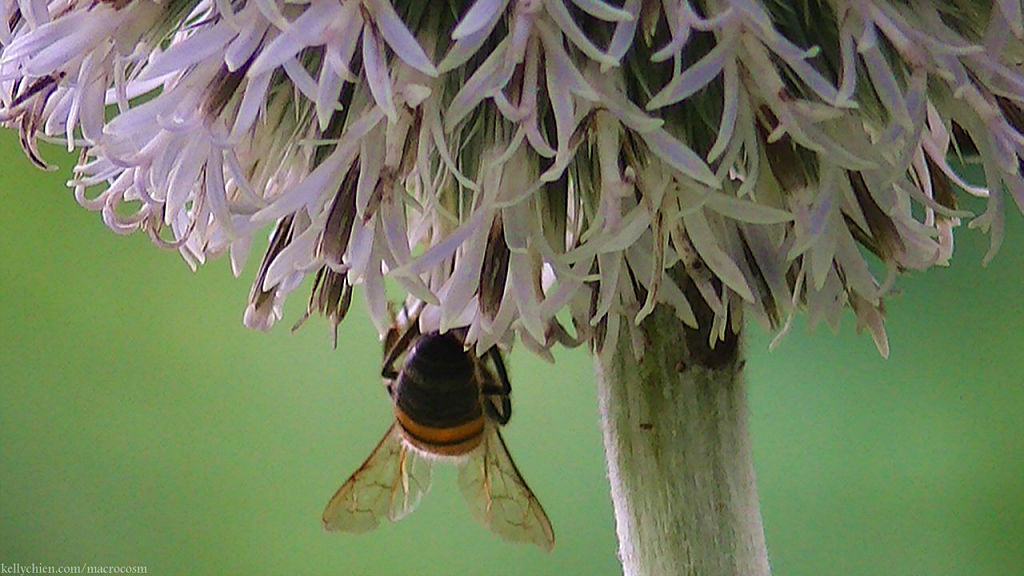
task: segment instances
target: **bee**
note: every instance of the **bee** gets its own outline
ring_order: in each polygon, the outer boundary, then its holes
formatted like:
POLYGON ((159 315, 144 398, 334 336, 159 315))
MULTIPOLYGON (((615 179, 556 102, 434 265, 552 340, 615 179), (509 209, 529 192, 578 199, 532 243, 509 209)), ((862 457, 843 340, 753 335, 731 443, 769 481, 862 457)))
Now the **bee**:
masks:
POLYGON ((433 462, 450 461, 459 466, 458 485, 475 518, 494 533, 512 542, 531 542, 546 550, 553 549, 554 535, 548 516, 518 470, 498 429, 511 419, 510 382, 501 352, 494 346, 481 357, 466 349, 463 331, 421 333, 416 318, 403 327, 397 321, 386 334, 382 376, 394 408, 394 421, 370 455, 329 500, 321 519, 325 530, 359 533, 376 529, 384 519, 398 521, 413 511, 430 488, 433 462))

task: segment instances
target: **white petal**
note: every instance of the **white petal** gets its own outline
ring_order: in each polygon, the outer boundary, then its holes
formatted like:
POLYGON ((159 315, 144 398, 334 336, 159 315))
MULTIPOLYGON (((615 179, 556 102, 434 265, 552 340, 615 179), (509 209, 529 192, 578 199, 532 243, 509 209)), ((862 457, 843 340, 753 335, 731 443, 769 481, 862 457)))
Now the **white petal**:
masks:
POLYGON ((561 87, 585 99, 595 102, 599 101, 599 96, 586 80, 575 63, 564 49, 560 35, 548 25, 543 22, 538 22, 537 26, 544 48, 544 60, 546 67, 546 72, 553 75, 560 80, 561 87))
POLYGON ((338 100, 342 87, 342 80, 331 66, 322 66, 320 72, 317 88, 317 96, 315 102, 316 114, 319 128, 322 132, 327 130, 330 121, 335 113, 340 107, 338 100))
POLYGON ((251 58, 258 48, 267 30, 267 26, 258 26, 251 23, 245 26, 227 48, 224 53, 224 61, 227 69, 232 72, 238 70, 251 58))
POLYGON ((633 13, 624 8, 619 8, 606 3, 600 0, 572 0, 575 5, 585 12, 596 18, 609 22, 633 21, 635 17, 633 13))
POLYGON ((494 92, 501 89, 508 81, 515 68, 506 67, 507 62, 505 57, 508 40, 504 38, 492 51, 490 55, 463 84, 452 100, 444 117, 446 129, 450 130, 467 115, 484 99, 494 92))
MULTIPOLYGON (((255 0, 255 4, 266 19, 282 30, 286 30, 294 24, 288 22, 288 21, 281 12, 276 0, 255 0)), ((322 4, 329 4, 332 2, 322 2, 322 4)), ((312 4, 318 4, 316 1, 312 4)))
POLYGON ((477 0, 465 13, 451 34, 451 38, 457 41, 465 37, 485 31, 489 34, 504 12, 509 0, 477 0))
POLYGON ((337 2, 322 1, 311 3, 301 15, 292 23, 283 28, 283 32, 277 36, 264 48, 253 62, 247 73, 252 77, 272 70, 290 60, 307 47, 322 44, 324 40, 324 33, 331 24, 337 21, 334 17, 339 15, 340 7, 337 2))
POLYGON ((230 210, 228 206, 227 195, 224 177, 223 157, 221 150, 213 150, 208 157, 206 164, 204 188, 206 198, 210 205, 210 209, 218 225, 223 229, 229 237, 233 237, 233 230, 230 210))
POLYGON ((200 171, 205 167, 205 160, 209 153, 209 142, 202 139, 196 139, 180 153, 178 159, 168 176, 168 185, 167 203, 164 216, 165 223, 169 223, 171 218, 174 218, 183 207, 196 186, 200 171))
POLYGON ((758 224, 776 224, 793 220, 793 215, 787 211, 756 202, 745 200, 717 191, 709 191, 706 200, 707 206, 723 215, 740 221, 758 224))
POLYGON ((519 317, 527 331, 537 340, 542 343, 545 339, 545 327, 540 315, 540 303, 535 289, 533 259, 530 254, 514 252, 510 254, 508 283, 511 283, 511 287, 519 313, 519 317))
POLYGON ((621 274, 622 254, 612 252, 610 253, 599 253, 597 257, 601 280, 599 284, 599 291, 594 313, 590 320, 591 326, 596 326, 609 312, 612 306, 617 303, 618 287, 621 274))
POLYGON ((164 52, 159 54, 145 67, 140 75, 139 80, 161 77, 173 73, 183 73, 199 63, 208 60, 222 58, 224 48, 235 37, 235 32, 225 24, 201 29, 192 35, 185 41, 173 44, 164 52))
POLYGON ((603 52, 593 44, 584 32, 579 27, 564 4, 564 0, 551 0, 544 3, 545 8, 552 19, 558 26, 567 39, 575 45, 589 58, 605 66, 614 67, 618 66, 618 61, 603 52))
POLYGON ((409 65, 429 76, 437 76, 438 72, 416 39, 395 11, 390 0, 364 0, 365 5, 370 8, 374 15, 377 26, 383 38, 395 53, 399 57, 409 65))
POLYGON ((284 282, 286 278, 308 266, 313 259, 314 247, 317 241, 318 236, 322 229, 322 224, 318 226, 310 226, 295 237, 291 241, 285 248, 281 250, 270 264, 265 275, 263 290, 269 290, 274 286, 284 282))
POLYGON ((359 173, 356 185, 356 212, 357 218, 365 218, 371 199, 374 195, 377 188, 383 185, 380 180, 380 175, 384 164, 385 136, 385 130, 376 130, 369 133, 360 142, 359 167, 359 173))
POLYGON ((283 62, 282 67, 287 74, 293 85, 304 97, 311 101, 316 101, 317 93, 317 86, 315 81, 303 65, 293 58, 283 62))
POLYGON ((343 172, 353 160, 356 146, 350 145, 340 145, 307 176, 299 183, 282 192, 270 205, 253 215, 253 220, 259 222, 270 222, 290 214, 305 205, 312 205, 320 198, 332 193, 337 189, 338 182, 343 172))
POLYGON ((386 334, 391 324, 388 314, 388 306, 383 277, 378 254, 376 250, 371 256, 371 260, 362 277, 363 281, 363 291, 371 318, 380 335, 386 334))
POLYGON ((745 300, 752 303, 756 300, 743 274, 726 252, 719 246, 719 242, 706 219, 703 210, 692 212, 683 214, 684 225, 694 247, 708 267, 721 279, 723 283, 745 300))
POLYGON ((670 134, 662 127, 641 135, 653 153, 671 166, 685 175, 711 187, 717 189, 721 186, 714 174, 705 162, 687 146, 670 134))
POLYGON ((362 46, 363 67, 368 86, 375 102, 384 112, 390 122, 397 122, 397 112, 393 101, 391 79, 382 43, 370 27, 364 27, 362 46))
POLYGON ((699 60, 688 67, 680 74, 674 76, 671 81, 647 103, 646 109, 650 111, 679 102, 707 86, 721 73, 724 65, 735 57, 734 50, 734 43, 726 40, 720 42, 710 51, 699 60))
MULTIPOLYGON (((48 21, 44 3, 43 22, 28 33, 16 36, 15 40, 3 49, 2 60, 5 63, 28 59, 51 47, 56 50, 80 52, 97 40, 95 34, 108 34, 116 22, 116 11, 107 5, 98 5, 94 11, 78 10, 68 13, 53 21, 48 21), (65 44, 65 46, 54 46, 57 44, 65 44)), ((31 10, 32 4, 19 2, 23 11, 19 15, 31 16, 25 9, 31 10)), ((66 58, 54 58, 54 63, 58 65, 66 61, 66 58)))
POLYGON ((486 240, 493 218, 493 214, 489 214, 481 220, 487 224, 473 229, 470 239, 462 245, 462 250, 457 258, 455 269, 444 290, 444 297, 442 297, 442 318, 441 325, 443 330, 455 326, 454 322, 464 311, 476 294, 486 247, 486 240))

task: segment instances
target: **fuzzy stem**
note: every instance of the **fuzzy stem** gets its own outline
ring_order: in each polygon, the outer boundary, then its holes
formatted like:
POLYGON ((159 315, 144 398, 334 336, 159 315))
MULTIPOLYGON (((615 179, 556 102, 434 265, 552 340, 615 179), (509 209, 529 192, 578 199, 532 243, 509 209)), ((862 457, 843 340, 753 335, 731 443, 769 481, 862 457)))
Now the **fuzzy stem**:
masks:
POLYGON ((738 336, 732 335, 712 350, 707 347, 707 332, 688 329, 661 306, 638 327, 644 342, 644 356, 636 360, 628 331, 622 329, 611 353, 598 355, 596 363, 605 447, 620 548, 619 553, 626 576, 768 576, 769 570, 747 428, 747 414, 738 336))

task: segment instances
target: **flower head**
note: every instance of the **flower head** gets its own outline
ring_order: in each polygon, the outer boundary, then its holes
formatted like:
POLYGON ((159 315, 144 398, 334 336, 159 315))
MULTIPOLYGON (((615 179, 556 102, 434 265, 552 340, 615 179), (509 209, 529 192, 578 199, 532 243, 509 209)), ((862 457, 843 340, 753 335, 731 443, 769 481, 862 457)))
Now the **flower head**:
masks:
POLYGON ((882 302, 900 272, 947 264, 953 249, 952 230, 968 213, 958 210, 954 186, 987 198, 987 210, 971 222, 991 233, 993 254, 1001 239, 1006 194, 1024 207, 1024 74, 1024 17, 1018 1, 810 0, 800 4, 770 0, 496 0, 420 2, 397 0, 44 2, 7 3, 0 33, 0 120, 20 128, 24 147, 40 165, 35 138, 61 139, 82 153, 72 181, 77 198, 117 232, 145 231, 159 244, 175 247, 192 266, 227 251, 238 274, 255 233, 274 227, 245 311, 245 324, 266 330, 280 317, 282 302, 306 275, 316 275, 309 306, 340 322, 358 284, 381 334, 389 323, 385 282, 391 279, 422 305, 425 330, 469 326, 468 339, 481 349, 516 338, 544 355, 553 344, 601 340, 637 324, 658 305, 668 306, 687 324, 705 323, 713 344, 749 314, 772 329, 784 329, 797 308, 834 326, 848 305, 886 355, 882 302), (952 152, 983 167, 984 187, 966 184, 946 160, 952 152))

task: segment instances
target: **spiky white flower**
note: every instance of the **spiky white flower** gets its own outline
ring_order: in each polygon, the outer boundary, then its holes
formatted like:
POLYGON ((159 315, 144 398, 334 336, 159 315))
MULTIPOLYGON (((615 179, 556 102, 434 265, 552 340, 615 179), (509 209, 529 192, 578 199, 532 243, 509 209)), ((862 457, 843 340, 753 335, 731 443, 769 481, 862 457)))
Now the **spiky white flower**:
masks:
POLYGON ((542 354, 556 342, 601 341, 636 324, 660 304, 670 306, 684 323, 704 328, 713 344, 749 314, 771 328, 783 329, 798 307, 835 326, 847 304, 887 354, 881 308, 898 272, 946 264, 953 251, 952 228, 969 214, 957 209, 954 185, 988 199, 988 209, 972 223, 991 232, 993 254, 1000 241, 1007 193, 1024 207, 1024 74, 1024 10, 1018 0, 978 1, 811 0, 800 4, 763 0, 500 0, 409 2, 401 0, 117 1, 29 0, 0 5, 0 120, 20 127, 25 149, 41 165, 34 141, 41 134, 83 151, 73 182, 77 198, 117 232, 144 230, 160 244, 176 247, 191 265, 227 251, 238 274, 254 234, 273 224, 273 236, 253 286, 244 322, 265 330, 280 317, 282 300, 309 274, 317 274, 310 306, 339 322, 359 284, 380 331, 389 323, 384 279, 392 278, 424 306, 424 328, 466 327, 480 349, 517 337, 542 354), (984 187, 965 184, 947 160, 952 150, 983 167, 984 187))

